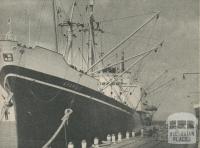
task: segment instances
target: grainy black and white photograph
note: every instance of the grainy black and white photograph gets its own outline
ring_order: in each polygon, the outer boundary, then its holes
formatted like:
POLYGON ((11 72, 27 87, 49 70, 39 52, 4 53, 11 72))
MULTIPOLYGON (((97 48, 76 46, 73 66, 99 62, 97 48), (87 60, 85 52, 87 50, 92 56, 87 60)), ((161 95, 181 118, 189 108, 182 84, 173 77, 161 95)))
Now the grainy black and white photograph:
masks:
POLYGON ((200 93, 199 84, 200 80, 199 49, 199 0, 0 0, 0 135, 0 148, 200 148, 200 119, 200 93))

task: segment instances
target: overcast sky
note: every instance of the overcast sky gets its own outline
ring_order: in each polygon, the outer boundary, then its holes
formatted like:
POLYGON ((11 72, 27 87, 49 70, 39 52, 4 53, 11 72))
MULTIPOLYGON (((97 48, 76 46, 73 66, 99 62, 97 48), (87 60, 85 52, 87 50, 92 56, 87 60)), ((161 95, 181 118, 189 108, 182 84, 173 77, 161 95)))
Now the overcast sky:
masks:
MULTIPOLYGON (((111 43, 115 43, 133 31, 149 17, 153 11, 161 11, 160 17, 154 28, 150 46, 153 46, 163 40, 165 40, 163 48, 156 54, 149 57, 143 62, 142 71, 139 77, 145 88, 149 84, 164 71, 167 69, 169 71, 165 79, 161 80, 158 85, 172 78, 176 78, 176 81, 171 84, 171 86, 153 95, 148 96, 148 101, 156 105, 161 104, 159 111, 155 114, 155 118, 165 120, 170 113, 181 111, 186 111, 193 112, 192 103, 194 102, 198 102, 198 95, 190 92, 198 91, 198 76, 188 76, 184 81, 181 75, 185 72, 199 72, 198 58, 199 56, 198 35, 199 9, 198 11, 199 1, 197 0, 96 0, 95 13, 98 15, 97 20, 103 20, 146 13, 149 14, 142 17, 138 17, 130 20, 116 21, 104 24, 105 31, 113 33, 110 35, 105 33, 105 49, 112 47, 111 43), (187 97, 189 95, 192 97, 187 97)), ((0 29, 0 33, 6 33, 8 28, 7 23, 8 18, 11 17, 13 25, 13 32, 17 35, 17 39, 22 42, 27 43, 28 30, 27 15, 29 12, 31 23, 31 45, 39 44, 49 48, 54 48, 52 22, 51 4, 49 0, 1 0, 0 9, 0 18, 1 22, 0 29)), ((131 45, 129 46, 125 55, 135 54, 139 52, 134 48, 138 47, 147 49, 144 37, 139 37, 134 40, 131 40, 131 45)), ((146 29, 140 32, 141 36, 147 35, 148 39, 148 32, 154 27, 152 22, 146 29)), ((70 0, 63 2, 63 5, 68 13, 70 3, 70 0)))

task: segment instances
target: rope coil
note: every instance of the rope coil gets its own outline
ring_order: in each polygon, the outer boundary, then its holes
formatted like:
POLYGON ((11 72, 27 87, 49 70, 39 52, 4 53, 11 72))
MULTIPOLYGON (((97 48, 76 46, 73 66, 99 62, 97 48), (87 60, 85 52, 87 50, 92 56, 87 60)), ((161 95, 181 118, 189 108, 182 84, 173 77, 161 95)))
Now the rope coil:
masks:
POLYGON ((71 110, 73 109, 65 109, 64 115, 61 119, 62 121, 60 125, 56 131, 53 135, 44 146, 41 147, 44 148, 49 148, 50 145, 60 132, 61 130, 65 125, 66 124, 68 124, 68 120, 73 111, 71 110))

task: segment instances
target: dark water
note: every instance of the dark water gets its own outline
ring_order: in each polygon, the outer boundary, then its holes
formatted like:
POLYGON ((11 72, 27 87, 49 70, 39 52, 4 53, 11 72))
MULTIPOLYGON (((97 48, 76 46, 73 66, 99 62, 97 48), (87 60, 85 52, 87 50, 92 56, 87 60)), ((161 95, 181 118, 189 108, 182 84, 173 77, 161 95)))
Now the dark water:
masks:
POLYGON ((16 126, 15 122, 0 122, 0 148, 17 148, 16 130, 16 126))

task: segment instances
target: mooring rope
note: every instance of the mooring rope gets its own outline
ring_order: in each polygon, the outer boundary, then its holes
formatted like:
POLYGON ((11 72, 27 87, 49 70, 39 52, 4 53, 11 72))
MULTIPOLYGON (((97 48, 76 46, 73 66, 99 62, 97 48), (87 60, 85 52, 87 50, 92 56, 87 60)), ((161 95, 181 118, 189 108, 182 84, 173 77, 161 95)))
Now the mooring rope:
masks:
POLYGON ((54 140, 57 136, 61 130, 65 125, 68 125, 68 121, 69 117, 73 111, 71 110, 73 109, 65 109, 65 113, 61 120, 62 120, 61 124, 60 125, 56 131, 53 135, 44 146, 41 147, 44 148, 49 148, 49 146, 54 140))

